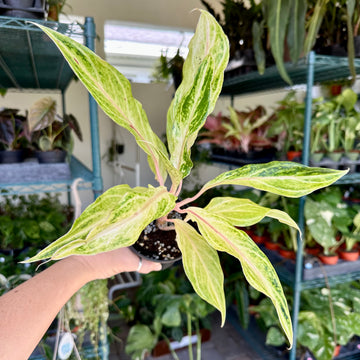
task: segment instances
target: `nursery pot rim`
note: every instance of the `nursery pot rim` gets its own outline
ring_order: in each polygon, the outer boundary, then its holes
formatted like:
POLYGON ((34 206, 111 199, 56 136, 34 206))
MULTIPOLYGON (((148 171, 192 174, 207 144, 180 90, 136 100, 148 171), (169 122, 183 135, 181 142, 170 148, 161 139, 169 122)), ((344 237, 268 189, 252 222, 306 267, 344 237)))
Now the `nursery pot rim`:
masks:
POLYGON ((339 257, 340 256, 336 254, 332 254, 326 255, 322 253, 318 255, 318 257, 323 264, 330 265, 335 265, 338 261, 339 257))
POLYGON ((176 262, 182 259, 182 255, 174 259, 164 260, 158 259, 154 259, 142 254, 137 250, 135 249, 133 245, 132 245, 128 248, 140 258, 145 259, 152 262, 160 263, 162 266, 161 271, 170 267, 176 262))

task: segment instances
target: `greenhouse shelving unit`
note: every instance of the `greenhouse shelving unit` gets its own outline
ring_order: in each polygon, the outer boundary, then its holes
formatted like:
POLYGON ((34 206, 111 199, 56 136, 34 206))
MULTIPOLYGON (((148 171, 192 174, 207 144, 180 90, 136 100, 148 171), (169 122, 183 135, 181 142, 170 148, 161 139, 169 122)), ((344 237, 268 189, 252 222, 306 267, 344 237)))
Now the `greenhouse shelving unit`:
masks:
MULTIPOLYGON (((343 80, 350 77, 348 58, 318 55, 311 51, 308 56, 302 59, 296 64, 286 64, 287 71, 294 85, 305 85, 306 89, 303 150, 301 162, 305 165, 309 165, 310 134, 311 126, 312 90, 313 86, 327 81, 343 80)), ((302 290, 324 286, 326 283, 332 285, 360 279, 360 266, 358 262, 350 272, 344 272, 340 274, 326 275, 308 280, 304 275, 304 261, 302 252, 298 250, 295 263, 294 269, 289 269, 280 262, 274 264, 280 279, 283 283, 293 288, 294 300, 292 317, 294 329, 294 345, 289 354, 289 360, 296 360, 296 341, 298 317, 300 306, 300 295, 302 290)), ((266 69, 263 76, 255 72, 224 80, 221 96, 230 96, 232 104, 235 96, 269 90, 289 88, 288 84, 282 79, 275 65, 266 69)), ((260 337, 248 335, 250 331, 243 330, 240 326, 235 326, 264 359, 278 359, 276 354, 271 355, 269 348, 265 346, 260 337)), ((335 184, 351 184, 360 183, 360 173, 353 173, 345 176, 335 184)), ((299 215, 298 224, 303 234, 305 230, 304 212, 305 196, 299 200, 299 215)), ((339 356, 338 359, 360 359, 360 353, 347 356, 339 356)), ((360 74, 360 59, 355 59, 356 74, 360 74)), ((301 241, 298 237, 298 248, 302 249, 301 241)))
MULTIPOLYGON (((33 20, 0 16, 0 88, 12 90, 14 89, 20 92, 61 93, 63 113, 65 113, 65 93, 74 75, 71 69, 58 49, 42 30, 36 26, 34 22, 47 26, 84 44, 94 51, 96 34, 93 18, 87 17, 83 26, 77 23, 67 24, 56 22, 33 20)), ((10 172, 21 173, 21 164, 4 165, 0 163, 0 190, 5 190, 6 194, 38 192, 56 192, 69 191, 71 185, 76 178, 82 178, 78 190, 93 189, 95 199, 102 191, 102 180, 101 176, 97 104, 90 94, 89 96, 89 107, 91 138, 92 172, 76 158, 72 158, 69 165, 69 176, 64 176, 59 180, 54 176, 47 179, 24 179, 12 181, 1 180, 1 173, 10 172)))
MULTIPOLYGON (((58 49, 43 31, 33 23, 41 24, 68 36, 94 50, 96 34, 94 20, 90 17, 86 17, 84 25, 76 23, 70 24, 8 17, 0 16, 0 88, 18 92, 23 95, 28 93, 61 94, 63 112, 65 115, 65 94, 74 75, 71 69, 58 49)), ((101 162, 99 142, 98 113, 97 103, 89 93, 89 115, 91 139, 92 171, 73 156, 68 164, 39 164, 31 161, 18 164, 0 164, 0 187, 1 195, 52 192, 70 192, 74 180, 80 178, 82 179, 77 186, 78 190, 92 190, 96 199, 102 192, 101 162), (15 174, 15 181, 10 177, 15 174)), ((102 360, 108 359, 109 353, 109 344, 106 341, 99 343, 99 354, 102 360)), ((84 349, 82 355, 86 358, 98 358, 91 347, 84 349)), ((29 359, 46 359, 43 355, 34 353, 29 359)))

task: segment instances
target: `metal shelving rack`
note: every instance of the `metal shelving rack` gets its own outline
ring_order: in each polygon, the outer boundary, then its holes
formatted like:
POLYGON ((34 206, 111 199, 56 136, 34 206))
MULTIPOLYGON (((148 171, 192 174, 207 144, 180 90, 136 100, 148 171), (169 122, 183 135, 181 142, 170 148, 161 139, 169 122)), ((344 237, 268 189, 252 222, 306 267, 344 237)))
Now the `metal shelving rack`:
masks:
MULTIPOLYGON (((296 65, 292 64, 286 64, 286 68, 294 85, 306 85, 304 136, 302 159, 302 164, 309 165, 310 134, 311 128, 312 88, 316 84, 328 81, 344 80, 350 77, 350 73, 347 58, 317 55, 311 51, 308 56, 300 60, 296 65)), ((292 287, 294 295, 293 312, 292 316, 294 329, 294 345, 289 354, 289 360, 296 360, 296 341, 298 317, 300 306, 300 295, 302 290, 317 287, 324 286, 326 281, 331 285, 350 281, 360 279, 360 268, 348 273, 320 279, 308 280, 303 280, 303 252, 297 251, 295 271, 291 272, 283 266, 276 266, 279 277, 282 282, 292 287)), ((224 80, 221 96, 231 96, 232 103, 235 96, 269 90, 285 88, 289 86, 280 76, 275 66, 266 69, 263 76, 255 72, 224 80)), ((250 337, 245 334, 245 338, 253 339, 250 342, 264 359, 277 358, 275 357, 269 357, 269 350, 260 343, 253 344, 259 338, 255 336, 250 337)), ((305 196, 299 200, 299 215, 298 224, 302 232, 305 232, 304 212, 305 196)), ((346 176, 337 182, 337 184, 348 184, 360 183, 360 174, 354 173, 346 176)), ((360 74, 360 59, 355 59, 356 74, 360 74)), ((347 356, 341 356, 341 359, 351 359, 360 358, 360 355, 351 355, 347 356)), ((298 238, 298 249, 304 249, 300 239, 298 238)), ((245 330, 240 330, 243 335, 245 330)))
MULTIPOLYGON (((26 91, 51 93, 52 92, 61 93, 63 110, 65 114, 65 93, 74 75, 61 53, 47 35, 34 24, 36 22, 51 28, 84 44, 94 51, 96 33, 93 18, 87 17, 83 26, 77 23, 67 24, 56 22, 33 20, 0 16, 0 88, 13 89, 22 92, 26 91)), ((58 181, 54 180, 42 181, 0 183, 0 189, 6 189, 7 194, 37 192, 50 192, 69 191, 74 179, 81 177, 83 179, 79 185, 79 190, 92 189, 94 193, 94 198, 101 194, 102 188, 100 149, 99 144, 98 117, 97 104, 90 94, 89 103, 91 138, 92 171, 74 157, 70 161, 71 178, 65 181, 58 181)))

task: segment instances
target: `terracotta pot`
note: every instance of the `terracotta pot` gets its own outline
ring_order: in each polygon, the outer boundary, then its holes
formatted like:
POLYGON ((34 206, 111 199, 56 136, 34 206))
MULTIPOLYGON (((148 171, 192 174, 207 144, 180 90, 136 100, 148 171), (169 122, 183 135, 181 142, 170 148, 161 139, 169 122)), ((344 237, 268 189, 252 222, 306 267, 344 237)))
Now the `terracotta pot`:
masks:
POLYGON ((253 234, 251 235, 250 235, 253 241, 257 244, 261 244, 265 243, 267 238, 264 236, 262 236, 253 234))
POLYGON ((266 248, 270 250, 274 250, 276 251, 280 248, 280 244, 269 240, 266 240, 265 243, 264 242, 266 248))
POLYGON ((333 357, 337 357, 339 354, 341 349, 341 345, 336 345, 335 349, 334 350, 333 357))
POLYGON ((338 262, 339 256, 337 254, 327 255, 323 254, 319 254, 318 257, 323 264, 330 265, 334 265, 338 262))
POLYGON ((296 253, 292 250, 287 249, 283 248, 280 248, 279 250, 279 254, 285 258, 294 260, 296 257, 296 253))
POLYGON ((307 247, 309 248, 305 248, 305 252, 309 254, 310 255, 316 256, 320 254, 321 250, 321 249, 317 247, 312 247, 314 248, 307 247))
POLYGON ((288 151, 287 154, 287 159, 290 161, 299 161, 301 160, 302 152, 303 151, 288 151))
POLYGON ((347 250, 342 250, 340 251, 339 252, 339 257, 344 260, 349 261, 356 261, 359 257, 359 251, 357 250, 345 251, 347 250))

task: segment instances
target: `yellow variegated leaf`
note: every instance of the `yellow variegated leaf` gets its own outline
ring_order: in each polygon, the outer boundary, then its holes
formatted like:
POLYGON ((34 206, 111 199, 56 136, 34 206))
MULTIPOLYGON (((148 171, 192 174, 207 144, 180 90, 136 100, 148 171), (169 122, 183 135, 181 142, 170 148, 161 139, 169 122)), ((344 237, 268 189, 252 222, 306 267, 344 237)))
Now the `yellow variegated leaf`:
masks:
POLYGON ((254 225, 267 216, 276 219, 281 222, 294 228, 300 232, 299 228, 295 221, 286 213, 280 210, 264 207, 257 204, 248 199, 235 198, 229 197, 218 197, 212 199, 205 209, 214 214, 224 217, 231 225, 242 227, 254 225))
POLYGON ((229 47, 228 40, 221 27, 216 21, 213 16, 202 10, 195 34, 189 45, 189 53, 184 63, 183 72, 183 79, 181 84, 177 90, 168 112, 167 134, 167 138, 171 155, 171 162, 175 168, 180 170, 183 177, 187 176, 191 170, 192 164, 190 157, 190 149, 196 139, 198 132, 205 122, 207 115, 211 113, 214 108, 217 99, 220 93, 222 86, 225 67, 227 66, 229 55, 229 47))
POLYGON ((133 134, 140 147, 147 153, 150 166, 156 175, 160 175, 164 183, 166 176, 165 165, 163 159, 169 161, 166 148, 165 146, 151 128, 146 115, 140 102, 133 98, 130 83, 122 74, 111 65, 102 59, 85 46, 68 37, 42 25, 34 24, 41 28, 50 38, 56 45, 62 53, 71 68, 94 98, 102 109, 110 118, 133 134), (163 153, 162 160, 158 155, 159 152, 163 153), (156 152, 152 149, 156 148, 156 152))
POLYGON ((226 313, 226 308, 224 290, 224 278, 217 251, 213 249, 195 229, 187 223, 181 220, 174 220, 177 237, 177 242, 182 254, 182 260, 185 272, 193 287, 197 294, 220 311, 222 315, 222 325, 224 324, 226 313))
POLYGON ((187 212, 189 218, 197 223, 201 234, 212 247, 217 250, 226 252, 239 259, 241 263, 244 274, 247 280, 254 288, 263 293, 271 299, 276 309, 281 324, 291 346, 293 340, 293 336, 291 320, 285 296, 279 279, 271 263, 265 255, 251 239, 246 233, 236 228, 228 223, 225 218, 211 213, 204 209, 193 207, 188 207, 187 212))
POLYGON ((201 193, 213 187, 221 185, 240 185, 252 187, 261 190, 288 197, 298 197, 306 195, 316 190, 334 183, 348 172, 348 170, 337 170, 326 168, 309 167, 298 163, 283 161, 274 161, 263 164, 250 164, 227 172, 220 175, 214 179, 206 183, 202 188, 201 193))
POLYGON ((138 238, 143 229, 154 220, 165 215, 175 207, 175 196, 166 191, 165 187, 154 188, 150 186, 147 188, 138 187, 133 189, 126 185, 119 185, 110 189, 100 196, 93 204, 89 205, 81 215, 74 223, 69 232, 48 246, 27 262, 30 262, 50 258, 54 260, 77 254, 90 255, 132 245, 138 238))

